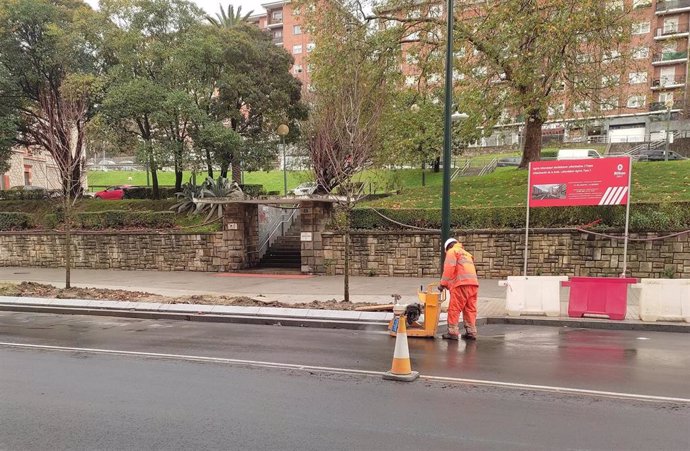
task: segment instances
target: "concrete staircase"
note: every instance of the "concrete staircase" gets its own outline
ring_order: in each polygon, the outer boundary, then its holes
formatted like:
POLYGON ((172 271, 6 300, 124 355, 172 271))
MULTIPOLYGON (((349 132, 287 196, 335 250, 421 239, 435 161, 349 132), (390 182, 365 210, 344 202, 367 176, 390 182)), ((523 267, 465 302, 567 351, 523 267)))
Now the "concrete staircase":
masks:
POLYGON ((286 232, 283 236, 279 236, 270 246, 259 263, 259 267, 264 268, 298 269, 301 268, 301 245, 300 236, 301 224, 297 219, 286 232))

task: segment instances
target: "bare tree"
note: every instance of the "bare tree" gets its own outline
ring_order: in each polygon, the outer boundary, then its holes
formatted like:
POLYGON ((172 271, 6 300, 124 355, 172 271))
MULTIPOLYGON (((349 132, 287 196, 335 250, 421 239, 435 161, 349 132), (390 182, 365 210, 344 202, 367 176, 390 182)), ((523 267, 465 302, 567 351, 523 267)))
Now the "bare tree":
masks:
POLYGON ((59 121, 50 120, 37 124, 33 133, 40 132, 45 140, 44 148, 53 149, 51 154, 57 165, 63 182, 62 191, 62 203, 64 219, 65 288, 71 288, 72 248, 72 222, 74 205, 82 193, 85 174, 84 135, 84 128, 87 119, 89 102, 89 88, 80 83, 65 85, 59 99, 50 99, 48 93, 41 96, 41 104, 48 118, 52 118, 50 107, 55 104, 60 109, 59 121), (58 123, 52 127, 59 127, 60 133, 49 133, 46 129, 54 123, 58 123))
MULTIPOLYGON (((314 173, 320 192, 334 194, 339 206, 338 227, 344 234, 345 257, 344 266, 344 299, 349 302, 349 292, 351 213, 361 196, 362 184, 355 182, 355 176, 372 164, 374 155, 381 147, 381 117, 388 98, 387 81, 390 68, 395 60, 392 52, 380 51, 369 38, 369 31, 363 22, 357 22, 341 8, 327 8, 319 10, 317 21, 328 26, 315 27, 316 48, 310 59, 314 64, 313 82, 316 89, 312 111, 308 125, 308 136, 307 141, 314 173)), ((308 16, 310 24, 314 17, 308 16)))

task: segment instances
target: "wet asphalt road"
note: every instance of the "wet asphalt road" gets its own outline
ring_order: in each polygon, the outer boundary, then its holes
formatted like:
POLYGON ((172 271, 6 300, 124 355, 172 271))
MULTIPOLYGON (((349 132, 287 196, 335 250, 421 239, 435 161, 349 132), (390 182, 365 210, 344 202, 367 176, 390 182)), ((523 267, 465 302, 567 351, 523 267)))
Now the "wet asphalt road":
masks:
MULTIPOLYGON (((135 357, 18 349, 0 345, 0 450, 9 449, 533 449, 597 449, 686 450, 690 448, 690 405, 634 401, 420 381, 410 384, 383 382, 377 377, 259 368, 135 357)), ((410 340, 414 368, 423 374, 690 398, 690 336, 679 334, 578 330, 538 327, 491 326, 483 328, 480 342, 469 346, 430 340, 410 340)), ((394 341, 382 333, 225 324, 195 323, 1 312, 0 317, 0 342, 182 354, 380 371, 388 368, 394 341)))

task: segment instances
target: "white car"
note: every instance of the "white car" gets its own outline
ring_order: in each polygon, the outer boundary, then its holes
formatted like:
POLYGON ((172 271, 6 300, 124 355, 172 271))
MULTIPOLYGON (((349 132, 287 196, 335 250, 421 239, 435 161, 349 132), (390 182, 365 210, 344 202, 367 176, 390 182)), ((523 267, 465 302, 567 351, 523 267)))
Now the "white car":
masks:
POLYGON ((306 182, 308 183, 303 183, 298 186, 289 192, 297 196, 305 196, 313 194, 317 188, 317 184, 314 182, 306 182))

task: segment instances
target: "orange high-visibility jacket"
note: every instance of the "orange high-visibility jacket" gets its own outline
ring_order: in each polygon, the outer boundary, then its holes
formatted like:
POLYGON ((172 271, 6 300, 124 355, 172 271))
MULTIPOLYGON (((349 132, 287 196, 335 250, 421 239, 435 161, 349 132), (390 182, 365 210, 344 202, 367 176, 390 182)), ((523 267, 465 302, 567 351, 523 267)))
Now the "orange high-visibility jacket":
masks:
POLYGON ((440 285, 446 288, 453 288, 464 285, 473 286, 479 286, 474 263, 473 256, 462 247, 461 243, 455 243, 452 248, 448 250, 445 257, 443 274, 440 285))

